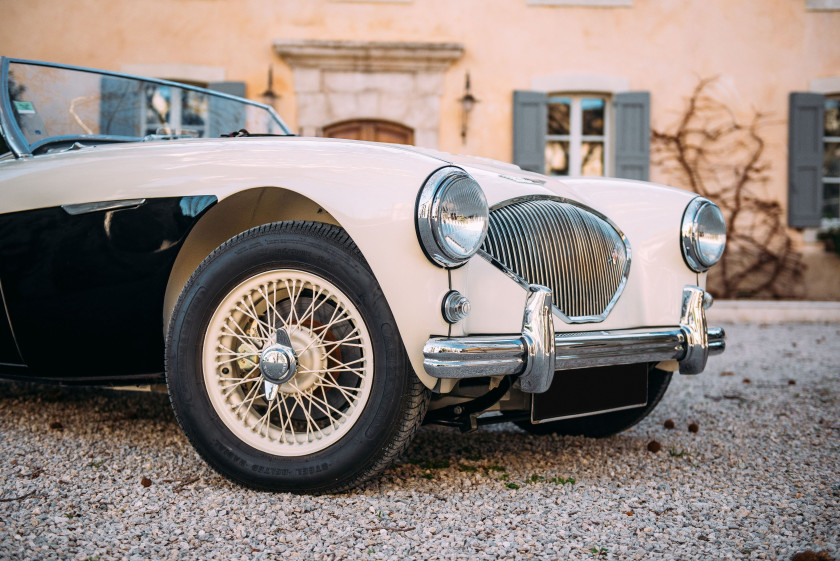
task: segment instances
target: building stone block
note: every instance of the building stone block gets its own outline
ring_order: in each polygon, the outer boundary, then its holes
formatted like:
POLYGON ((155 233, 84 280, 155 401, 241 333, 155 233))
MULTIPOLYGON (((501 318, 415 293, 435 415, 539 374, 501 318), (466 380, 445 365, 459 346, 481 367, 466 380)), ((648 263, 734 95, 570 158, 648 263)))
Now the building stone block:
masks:
POLYGON ((414 90, 415 86, 415 81, 413 73, 401 72, 385 72, 381 73, 374 73, 368 74, 368 88, 390 93, 397 93, 407 95, 411 94, 414 90))
POLYGON ((298 96, 298 123, 302 131, 305 126, 321 126, 323 117, 326 107, 326 96, 322 93, 312 93, 302 96, 298 96))
POLYGON ((359 102, 359 94, 355 93, 332 93, 327 95, 327 104, 319 118, 319 122, 320 126, 324 126, 349 119, 357 118, 361 116, 361 110, 359 102))
POLYGON ((384 93, 380 96, 379 111, 379 117, 389 120, 403 123, 414 128, 414 124, 408 123, 406 116, 410 104, 405 97, 394 93, 384 93))
POLYGON ((356 95, 357 103, 357 115, 362 118, 367 117, 377 117, 380 113, 380 107, 379 103, 380 99, 380 93, 376 91, 365 91, 356 95))
POLYGON ((321 77, 321 72, 319 69, 311 68, 294 68, 294 88, 297 93, 304 93, 319 92, 322 90, 321 77))
POLYGON ((434 128, 424 128, 422 129, 416 129, 414 137, 415 145, 421 147, 434 149, 438 149, 438 131, 434 128))
POLYGON ((409 123, 415 123, 437 128, 438 127, 440 103, 439 96, 418 96, 409 100, 404 100, 407 110, 405 120, 409 123))
POLYGON ((414 77, 413 91, 418 94, 440 95, 444 88, 443 85, 443 73, 439 72, 417 72, 414 77))
POLYGON ((357 93, 365 90, 369 81, 368 75, 364 73, 351 71, 347 72, 339 71, 323 71, 323 84, 325 92, 357 93))

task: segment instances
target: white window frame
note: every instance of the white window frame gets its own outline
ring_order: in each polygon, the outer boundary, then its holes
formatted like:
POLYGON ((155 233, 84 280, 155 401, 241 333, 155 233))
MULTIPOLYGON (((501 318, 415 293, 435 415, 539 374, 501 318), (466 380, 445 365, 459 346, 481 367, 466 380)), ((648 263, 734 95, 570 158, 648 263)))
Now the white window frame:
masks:
MULTIPOLYGON (((824 77, 810 80, 810 91, 821 94, 826 98, 840 96, 840 76, 824 77)), ((820 229, 830 229, 836 227, 840 227, 840 218, 822 218, 820 229)), ((824 194, 825 183, 840 183, 839 178, 830 178, 824 177, 820 187, 824 194)), ((840 141, 840 137, 829 137, 822 135, 823 146, 828 142, 833 142, 840 141)), ((840 0, 835 0, 838 4, 840 8, 840 0)), ((825 200, 823 200, 823 207, 825 204, 825 200)))
MULTIPOLYGON (((837 217, 823 218, 823 227, 827 229, 832 227, 836 227, 840 226, 840 216, 837 217)), ((831 177, 823 175, 822 185, 823 193, 825 193, 825 185, 828 184, 840 185, 840 177, 831 177)), ((826 136, 824 134, 822 138, 824 149, 827 149, 828 143, 840 143, 840 136, 826 136)), ((824 94, 826 102, 829 98, 836 99, 840 99, 840 92, 835 93, 824 94)), ((823 210, 825 207, 827 202, 824 198, 823 203, 823 210)))
POLYGON ((552 104, 555 100, 566 99, 571 100, 570 115, 570 130, 568 135, 554 135, 546 133, 546 143, 553 141, 569 141, 569 175, 560 177, 582 177, 582 143, 587 141, 596 142, 601 142, 603 146, 603 176, 610 176, 613 170, 612 153, 612 144, 613 140, 612 129, 612 115, 613 109, 612 96, 604 93, 594 92, 553 92, 548 94, 547 103, 552 104), (599 98, 604 100, 604 135, 583 135, 582 100, 586 98, 599 98))

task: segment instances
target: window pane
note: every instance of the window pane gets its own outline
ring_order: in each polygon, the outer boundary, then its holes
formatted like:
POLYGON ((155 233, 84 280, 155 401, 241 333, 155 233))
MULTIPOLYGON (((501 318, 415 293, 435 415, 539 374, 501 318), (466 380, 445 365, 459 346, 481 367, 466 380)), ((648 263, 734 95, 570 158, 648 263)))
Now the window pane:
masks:
POLYGON ((546 167, 546 175, 569 175, 569 141, 550 141, 546 143, 545 153, 546 167))
POLYGON ((571 100, 567 98, 553 98, 548 105, 548 135, 568 135, 570 131, 571 100))
POLYGON ((604 176, 604 142, 590 142, 581 142, 581 175, 586 176, 604 176))
POLYGON ((840 184, 836 183, 825 183, 824 185, 823 218, 840 218, 840 184))
POLYGON ((149 84, 145 86, 145 134, 153 134, 159 131, 168 133, 171 126, 170 120, 171 104, 171 88, 168 86, 149 84))
POLYGON ((825 136, 840 136, 840 97, 833 98, 827 98, 825 101, 825 136))
POLYGON ((201 131, 206 123, 206 119, 208 107, 208 95, 190 90, 182 90, 182 116, 181 123, 182 127, 191 127, 201 131))
POLYGON ((840 142, 825 142, 824 161, 824 168, 823 172, 825 177, 840 177, 840 142))
POLYGON ((604 135, 604 117, 605 101, 601 98, 584 98, 580 101, 583 114, 583 135, 604 135))

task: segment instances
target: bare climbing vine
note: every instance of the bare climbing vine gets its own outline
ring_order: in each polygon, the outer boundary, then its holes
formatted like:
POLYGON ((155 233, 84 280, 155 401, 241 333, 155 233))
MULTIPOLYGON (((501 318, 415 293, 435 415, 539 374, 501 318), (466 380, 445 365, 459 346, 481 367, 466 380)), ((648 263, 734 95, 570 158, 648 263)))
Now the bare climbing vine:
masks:
POLYGON ((800 289, 804 266, 786 225, 782 205, 766 196, 765 189, 771 164, 765 153, 765 143, 760 130, 770 123, 767 114, 756 111, 748 122, 741 122, 730 107, 715 99, 711 87, 718 78, 701 79, 694 89, 680 118, 671 130, 653 130, 652 135, 653 164, 666 174, 671 184, 690 189, 718 204, 724 215, 727 227, 727 247, 721 262, 711 270, 708 279, 708 289, 718 298, 787 298, 796 296, 800 289))

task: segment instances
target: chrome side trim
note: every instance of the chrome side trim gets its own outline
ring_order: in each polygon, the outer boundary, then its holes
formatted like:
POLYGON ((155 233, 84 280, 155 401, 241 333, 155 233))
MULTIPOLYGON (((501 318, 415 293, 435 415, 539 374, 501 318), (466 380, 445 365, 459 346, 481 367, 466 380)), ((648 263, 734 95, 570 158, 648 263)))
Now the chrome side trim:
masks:
POLYGON ((146 199, 134 199, 107 201, 91 202, 87 203, 62 205, 61 208, 68 214, 73 216, 100 211, 109 211, 137 207, 145 204, 146 199))

